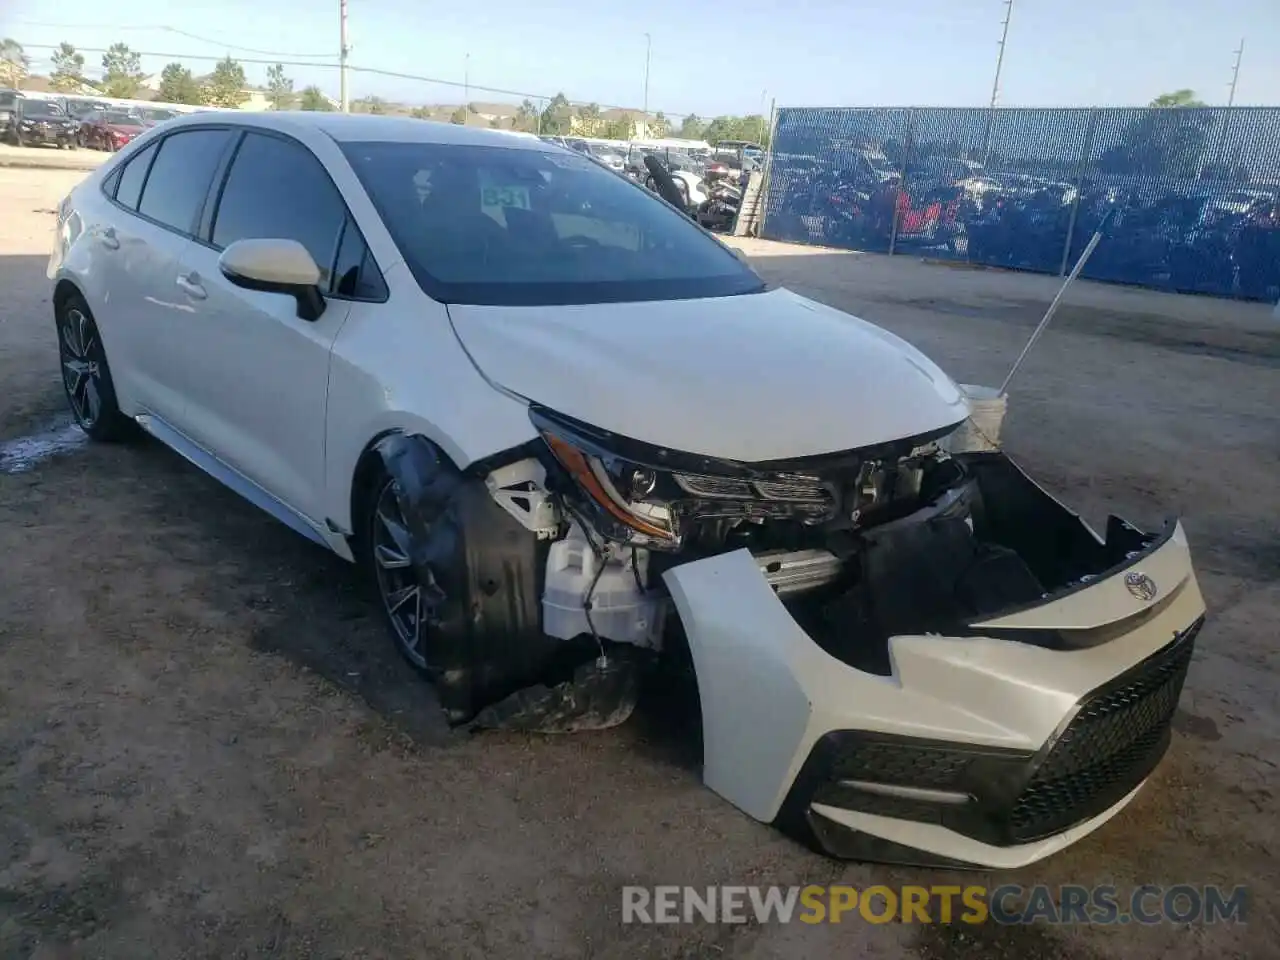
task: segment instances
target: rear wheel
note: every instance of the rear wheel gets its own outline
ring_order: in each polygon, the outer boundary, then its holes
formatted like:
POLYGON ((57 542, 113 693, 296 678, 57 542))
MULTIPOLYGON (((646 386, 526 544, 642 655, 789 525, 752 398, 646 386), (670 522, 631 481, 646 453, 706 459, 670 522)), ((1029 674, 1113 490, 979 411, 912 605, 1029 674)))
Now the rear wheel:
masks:
POLYGON ((79 425, 93 440, 114 441, 125 438, 131 431, 133 424, 119 409, 109 367, 97 327, 87 306, 78 294, 73 294, 61 302, 56 312, 59 352, 64 389, 72 414, 79 425))

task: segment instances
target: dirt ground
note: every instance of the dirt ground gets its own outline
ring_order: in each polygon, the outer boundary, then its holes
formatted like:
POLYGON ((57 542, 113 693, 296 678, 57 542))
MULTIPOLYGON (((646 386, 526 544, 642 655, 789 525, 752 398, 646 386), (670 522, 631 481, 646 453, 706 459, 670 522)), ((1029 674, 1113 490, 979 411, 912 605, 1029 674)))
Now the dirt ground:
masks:
MULTIPOLYGON (((1021 872, 971 875, 841 864, 818 858, 747 818, 701 786, 688 728, 669 719, 678 707, 654 696, 630 723, 609 732, 560 738, 450 735, 438 721, 425 688, 399 661, 348 570, 152 442, 120 447, 78 444, 63 411, 45 268, 55 204, 80 174, 0 168, 0 831, 0 956, 47 958, 733 957, 754 960, 808 956, 982 960, 986 958, 1255 957, 1280 955, 1280 911, 1269 895, 1277 881, 1277 623, 1280 618, 1280 331, 1265 307, 1084 284, 1078 289, 1013 386, 1006 445, 1032 472, 1093 520, 1112 510, 1149 524, 1172 512, 1184 516, 1211 613, 1191 670, 1169 755, 1152 782, 1123 814, 1065 853, 1021 872), (622 926, 623 884, 837 884, 875 883, 1249 884, 1247 925, 983 928, 845 924, 622 926), (61 443, 57 456, 19 458, 43 449, 29 437, 61 443)), ((744 245, 766 277, 880 323, 913 341, 964 382, 997 383, 1054 292, 1054 280, 748 242, 744 245)))

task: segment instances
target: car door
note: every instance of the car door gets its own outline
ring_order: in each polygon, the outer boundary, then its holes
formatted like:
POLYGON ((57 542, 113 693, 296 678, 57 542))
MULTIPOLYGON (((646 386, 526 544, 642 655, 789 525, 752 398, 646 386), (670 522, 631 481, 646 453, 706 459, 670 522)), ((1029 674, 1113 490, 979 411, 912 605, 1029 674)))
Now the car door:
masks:
POLYGON ((107 194, 116 206, 112 216, 99 226, 95 237, 102 271, 101 288, 107 292, 99 309, 107 315, 100 318, 109 329, 104 333, 129 397, 145 412, 155 415, 182 430, 186 374, 171 361, 193 311, 178 285, 181 261, 192 240, 212 178, 231 136, 228 128, 180 130, 132 155, 118 177, 109 178, 115 189, 107 194))
POLYGON ((315 524, 322 519, 326 405, 331 347, 351 308, 353 265, 365 262, 368 253, 343 199, 323 165, 307 147, 293 139, 265 131, 246 131, 231 161, 201 241, 188 250, 183 266, 184 278, 203 292, 191 301, 195 333, 183 348, 188 359, 188 417, 192 438, 244 476, 315 524), (249 290, 229 282, 219 270, 219 255, 229 244, 242 239, 292 239, 306 247, 320 268, 327 309, 313 322, 299 318, 295 299, 283 294, 249 290))

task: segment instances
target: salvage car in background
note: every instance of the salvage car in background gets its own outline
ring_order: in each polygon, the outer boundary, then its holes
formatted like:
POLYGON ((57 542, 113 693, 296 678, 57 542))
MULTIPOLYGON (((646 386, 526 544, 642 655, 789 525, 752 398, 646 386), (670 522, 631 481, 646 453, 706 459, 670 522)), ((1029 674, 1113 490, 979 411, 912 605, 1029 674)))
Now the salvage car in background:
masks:
POLYGON ((5 124, 0 130, 0 139, 15 146, 28 146, 47 145, 75 150, 78 123, 70 117, 56 104, 48 100, 17 96, 9 107, 5 124))
POLYGON ((1147 533, 1113 517, 1100 536, 1000 452, 951 449, 969 408, 957 384, 915 348, 884 330, 764 282, 726 247, 644 189, 558 147, 476 128, 370 115, 205 113, 149 130, 88 177, 60 204, 49 272, 66 394, 77 420, 94 439, 121 438, 137 425, 304 536, 365 567, 396 648, 431 680, 451 722, 554 730, 619 722, 631 712, 639 666, 651 658, 690 664, 700 700, 705 783, 742 810, 838 857, 1005 868, 1031 863, 1085 836, 1130 802, 1162 756, 1204 608, 1181 525, 1147 533))
POLYGON ((80 146, 113 152, 122 148, 149 127, 140 116, 123 111, 94 111, 90 116, 81 119, 78 134, 80 146))

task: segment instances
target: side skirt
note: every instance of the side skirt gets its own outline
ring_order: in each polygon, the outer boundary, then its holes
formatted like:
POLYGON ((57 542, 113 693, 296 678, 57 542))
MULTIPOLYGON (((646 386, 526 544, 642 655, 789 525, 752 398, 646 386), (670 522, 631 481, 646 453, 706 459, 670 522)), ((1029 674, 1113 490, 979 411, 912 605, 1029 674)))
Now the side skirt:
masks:
POLYGON ((140 414, 134 418, 141 428, 207 474, 302 536, 348 560, 355 560, 345 539, 340 533, 334 533, 315 523, 203 448, 154 414, 140 414))

